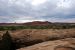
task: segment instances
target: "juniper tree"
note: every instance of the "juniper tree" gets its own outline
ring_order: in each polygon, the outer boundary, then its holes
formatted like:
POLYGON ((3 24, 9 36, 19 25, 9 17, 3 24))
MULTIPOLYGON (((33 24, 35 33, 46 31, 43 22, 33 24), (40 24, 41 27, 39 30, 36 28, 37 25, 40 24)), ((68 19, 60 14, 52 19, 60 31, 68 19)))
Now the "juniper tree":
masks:
POLYGON ((3 35, 2 40, 2 45, 0 49, 1 50, 15 50, 15 48, 14 48, 12 40, 10 35, 8 31, 3 35))

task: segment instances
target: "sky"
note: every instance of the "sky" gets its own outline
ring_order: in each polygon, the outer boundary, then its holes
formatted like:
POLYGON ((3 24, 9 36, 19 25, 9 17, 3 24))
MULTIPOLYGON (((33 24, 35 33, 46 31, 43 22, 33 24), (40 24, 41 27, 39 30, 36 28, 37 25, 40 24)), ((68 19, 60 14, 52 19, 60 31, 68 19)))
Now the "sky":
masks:
POLYGON ((26 22, 39 21, 43 21, 58 22, 75 22, 75 0, 0 0, 0 23, 4 23, 9 22, 7 23, 13 22, 22 23, 26 22))

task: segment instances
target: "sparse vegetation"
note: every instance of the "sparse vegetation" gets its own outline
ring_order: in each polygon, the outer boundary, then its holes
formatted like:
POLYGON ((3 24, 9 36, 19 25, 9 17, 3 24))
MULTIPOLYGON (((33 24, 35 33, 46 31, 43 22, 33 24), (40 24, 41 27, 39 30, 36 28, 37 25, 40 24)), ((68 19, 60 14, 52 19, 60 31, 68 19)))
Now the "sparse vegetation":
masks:
POLYGON ((68 29, 75 28, 75 25, 67 24, 49 24, 51 25, 41 26, 43 25, 39 26, 35 26, 37 25, 33 26, 32 25, 26 26, 27 25, 23 26, 0 26, 0 30, 13 30, 26 29, 68 29))

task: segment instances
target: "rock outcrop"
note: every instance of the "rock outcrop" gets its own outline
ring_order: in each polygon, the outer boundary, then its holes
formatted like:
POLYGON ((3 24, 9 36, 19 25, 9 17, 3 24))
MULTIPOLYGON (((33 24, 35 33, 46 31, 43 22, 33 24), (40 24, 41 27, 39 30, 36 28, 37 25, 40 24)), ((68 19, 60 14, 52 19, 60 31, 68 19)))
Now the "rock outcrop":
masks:
POLYGON ((66 38, 68 39, 57 40, 53 41, 49 41, 41 43, 31 46, 23 48, 17 49, 18 50, 75 50, 75 38, 66 38))

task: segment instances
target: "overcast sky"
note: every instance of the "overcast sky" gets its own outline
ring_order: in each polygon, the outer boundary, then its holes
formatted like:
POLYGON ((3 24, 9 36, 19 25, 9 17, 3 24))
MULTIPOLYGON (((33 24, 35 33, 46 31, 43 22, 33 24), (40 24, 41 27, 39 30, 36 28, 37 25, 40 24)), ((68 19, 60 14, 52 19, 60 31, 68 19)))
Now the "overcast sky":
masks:
POLYGON ((24 22, 39 21, 43 21, 58 22, 75 22, 75 0, 0 0, 0 22, 17 22, 21 23, 24 22))

